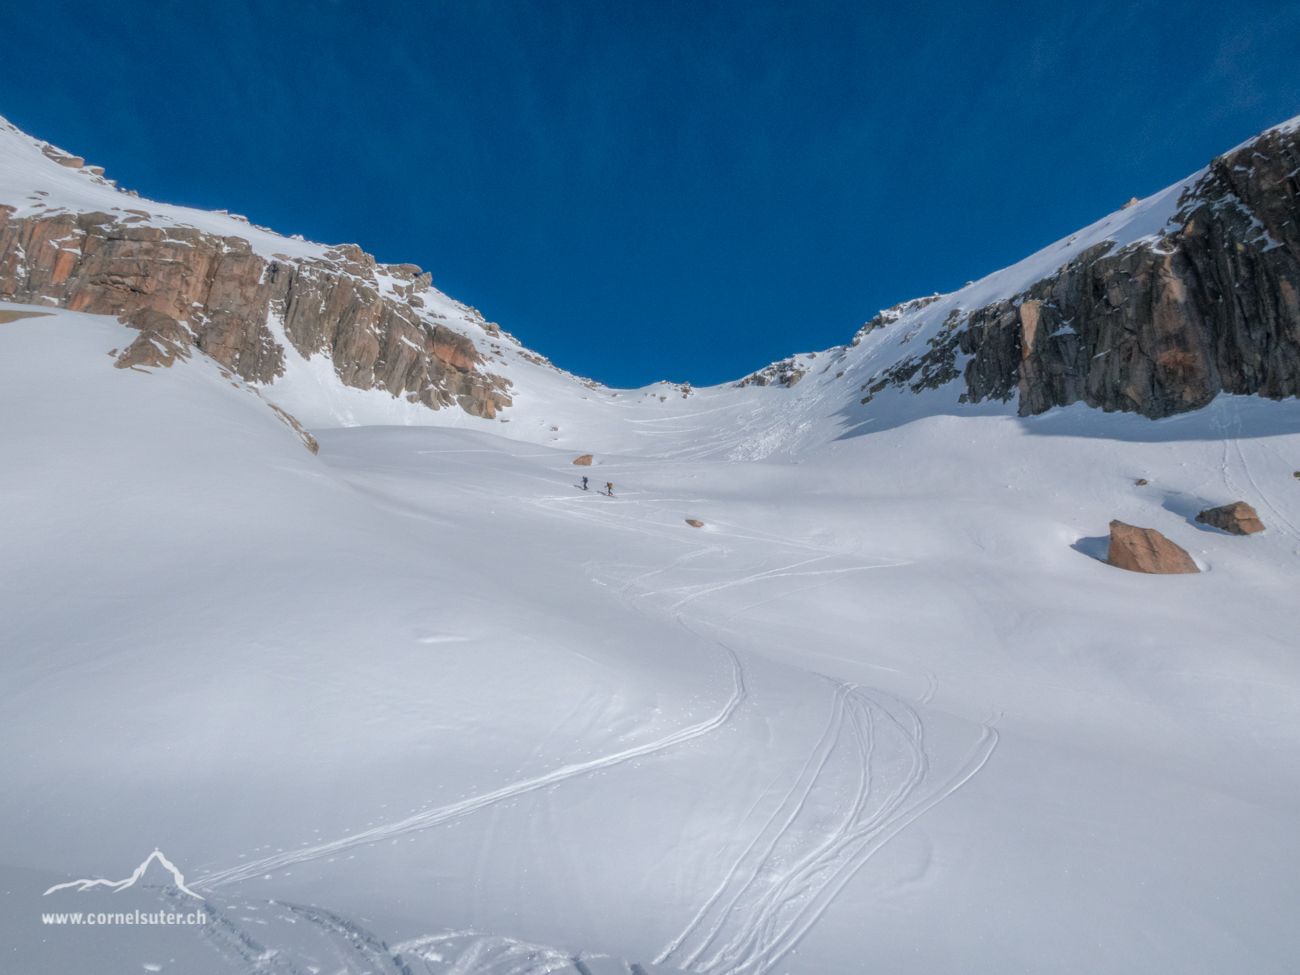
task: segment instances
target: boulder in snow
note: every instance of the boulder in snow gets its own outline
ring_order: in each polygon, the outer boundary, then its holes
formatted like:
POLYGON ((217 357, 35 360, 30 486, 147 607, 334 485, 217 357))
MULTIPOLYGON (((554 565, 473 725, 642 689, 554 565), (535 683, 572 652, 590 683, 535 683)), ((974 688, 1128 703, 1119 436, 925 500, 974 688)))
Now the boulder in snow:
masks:
POLYGON ((585 454, 573 460, 573 464, 579 466, 591 466, 593 461, 593 454, 585 454))
POLYGON ((1186 551, 1154 529, 1141 528, 1115 520, 1110 523, 1110 542, 1106 564, 1132 571, 1153 574, 1184 574, 1199 573, 1199 569, 1186 551))
POLYGON ((1263 531, 1265 527, 1253 507, 1240 500, 1230 504, 1201 511, 1195 518, 1196 522, 1209 525, 1233 534, 1246 535, 1263 531))

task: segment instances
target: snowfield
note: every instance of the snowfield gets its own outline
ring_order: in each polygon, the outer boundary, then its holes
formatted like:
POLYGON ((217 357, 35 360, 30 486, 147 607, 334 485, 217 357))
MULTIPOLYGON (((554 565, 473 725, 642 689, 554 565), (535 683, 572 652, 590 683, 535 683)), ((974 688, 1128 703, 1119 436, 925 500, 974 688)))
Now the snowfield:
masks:
POLYGON ((167 370, 115 370, 111 356, 136 334, 112 318, 2 304, 0 312, 49 313, 0 323, 0 546, 0 883, 3 972, 575 973, 682 970, 704 973, 1290 972, 1300 949, 1300 653, 1295 596, 1300 578, 1300 404, 1221 396, 1208 409, 1159 422, 1072 408, 1022 420, 1011 405, 956 406, 951 389, 842 403, 832 374, 849 366, 870 373, 870 343, 817 355, 799 387, 606 390, 521 359, 508 423, 426 411, 357 390, 347 419, 305 380, 250 388, 199 354, 167 370), (1196 558, 1201 575, 1145 577, 1102 564, 1110 519, 1158 529, 1196 558), (1256 507, 1268 531, 1240 538, 1194 523, 1198 510, 1238 499, 1256 507), (131 889, 45 890, 81 878, 126 879, 157 847, 184 876, 191 899, 156 865, 131 889), (70 914, 203 909, 202 924, 74 924, 70 914), (314 457, 268 403, 295 414, 320 441, 314 457))
MULTIPOLYGON (((952 315, 1012 296, 1100 242, 1154 240, 1200 172, 960 291, 902 305, 850 344, 777 363, 798 385, 608 388, 558 370, 454 299, 429 288, 421 313, 469 336, 491 372, 509 379, 513 405, 491 420, 343 385, 330 359, 295 352, 274 313, 266 325, 287 351, 284 377, 250 386, 199 352, 169 368, 116 370, 113 356, 139 334, 112 317, 0 302, 0 972, 267 974, 283 975, 646 975, 667 970, 716 975, 1295 972, 1300 954, 1300 559, 1300 402, 1220 396, 1206 409, 1160 421, 1071 407, 1024 420, 1013 403, 958 404, 958 389, 862 392, 883 369, 922 349, 952 315), (1110 520, 1156 529, 1191 553, 1201 574, 1151 577, 1104 565, 1110 520), (1240 500, 1255 507, 1268 530, 1241 538, 1194 522, 1199 510, 1240 500), (320 443, 313 455, 279 411, 298 419, 320 443)), ((249 225, 240 217, 141 201, 0 120, 0 198, 20 217, 95 210, 248 239, 256 254, 322 259, 330 248, 249 225)))

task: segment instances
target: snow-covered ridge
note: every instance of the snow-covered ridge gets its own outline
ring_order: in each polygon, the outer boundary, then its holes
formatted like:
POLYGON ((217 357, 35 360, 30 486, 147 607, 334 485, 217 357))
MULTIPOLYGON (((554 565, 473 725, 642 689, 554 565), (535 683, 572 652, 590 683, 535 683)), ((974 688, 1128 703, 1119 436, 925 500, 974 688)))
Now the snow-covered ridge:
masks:
POLYGON ((554 367, 473 309, 432 287, 432 275, 411 264, 381 265, 355 245, 327 246, 253 225, 242 216, 157 203, 120 190, 99 169, 0 120, 0 298, 119 315, 150 309, 182 323, 193 344, 247 381, 309 392, 302 406, 314 423, 414 422, 421 414, 450 407, 488 421, 510 404, 508 366, 554 371, 554 367), (372 393, 358 400, 344 390, 372 393))
POLYGON ((1238 166, 1231 153, 1154 195, 1132 202, 1068 237, 953 293, 918 298, 881 312, 844 346, 787 357, 734 383, 664 395, 663 384, 615 391, 563 371, 470 308, 432 287, 432 275, 413 265, 378 265, 356 245, 328 246, 254 226, 241 216, 161 204, 128 195, 84 161, 0 123, 0 213, 11 227, 24 221, 58 229, 41 242, 12 234, 7 254, 0 236, 0 297, 115 313, 111 295, 88 298, 55 288, 61 261, 86 260, 91 238, 156 236, 160 256, 179 260, 207 247, 209 261, 237 281, 222 293, 188 296, 163 310, 191 325, 197 344, 311 428, 373 424, 480 426, 511 438, 606 451, 676 451, 686 429, 694 447, 734 459, 753 459, 911 414, 974 409, 1031 413, 1081 400, 1097 407, 1161 416, 1202 405, 1222 390, 1282 397, 1296 392, 1278 380, 1300 349, 1290 350, 1271 374, 1241 371, 1262 346, 1275 347, 1292 317, 1284 291, 1300 251, 1294 238, 1300 215, 1242 202, 1243 194, 1272 199, 1288 153, 1294 150, 1298 119, 1273 128, 1233 152, 1251 152, 1250 167, 1238 166), (1171 284, 1168 267, 1207 262, 1206 239, 1250 249, 1236 267, 1199 269, 1171 284), (1161 332, 1143 309, 1163 304, 1182 324, 1161 332), (1246 294, 1272 305, 1218 308, 1221 293, 1246 294), (14 283, 42 262, 49 272, 46 286, 14 283), (1225 329, 1235 337, 1226 360, 1214 352, 1225 329), (886 405, 891 389, 925 401, 886 405), (1248 323, 1262 318, 1272 323, 1265 335, 1248 323))

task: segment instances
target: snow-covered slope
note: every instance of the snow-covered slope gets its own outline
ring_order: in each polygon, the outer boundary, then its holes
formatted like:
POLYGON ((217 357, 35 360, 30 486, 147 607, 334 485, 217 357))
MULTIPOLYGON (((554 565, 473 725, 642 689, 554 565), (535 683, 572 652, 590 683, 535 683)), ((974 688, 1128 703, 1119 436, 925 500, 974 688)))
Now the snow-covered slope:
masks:
MULTIPOLYGON (((150 374, 111 367, 129 329, 110 318, 57 311, 0 325, 4 466, 0 762, 7 970, 34 971, 452 971, 617 971, 602 954, 710 973, 907 971, 1287 971, 1294 956, 1300 731, 1293 603, 1300 543, 1300 415, 1295 404, 1226 397, 1199 413, 1157 422, 1073 408, 1041 417, 935 415, 741 465, 690 432, 691 415, 589 470, 615 497, 581 491, 570 447, 520 443, 472 430, 387 426, 321 430, 314 457, 255 391, 203 358, 150 374), (77 877, 123 879, 157 846, 180 868, 214 920, 190 930, 43 925, 41 913, 194 906, 159 889, 42 892, 77 877), (1113 517, 1157 528, 1190 550, 1206 572, 1151 578, 1110 568, 1095 559, 1113 517), (1269 530, 1241 539, 1194 524, 1197 509, 1240 498, 1256 505, 1269 530), (54 384, 23 365, 55 357, 70 369, 54 384)), ((629 431, 653 407, 627 405, 629 431)))
MULTIPOLYGON (((862 386, 940 333, 950 316, 1011 299, 1099 243, 1154 244, 1202 173, 958 294, 908 303, 850 345, 795 357, 745 386, 606 389, 559 372, 444 295, 426 292, 416 326, 451 322, 509 387, 512 405, 491 419, 344 384, 334 361, 283 338, 284 375, 250 382, 197 344, 171 367, 113 368, 141 332, 111 316, 0 301, 0 782, 0 969, 23 972, 532 973, 629 974, 629 964, 720 975, 887 972, 1289 972, 1300 945, 1291 914, 1300 896, 1300 671, 1293 604, 1300 568, 1300 403, 1221 394, 1206 408, 1156 421, 1073 406, 1022 418, 1014 401, 959 402, 954 385, 864 393, 862 386), (1157 529, 1192 553, 1201 574, 1151 577, 1103 565, 1107 524, 1112 518, 1157 529), (1198 510, 1238 499, 1256 507, 1268 530, 1240 538, 1195 523, 1198 510), (167 924, 84 923, 135 911, 195 918, 167 924), (320 452, 305 450, 285 411, 312 430, 320 452), (149 868, 121 892, 67 882, 127 879, 149 868), (159 848, 200 902, 148 857, 159 848)), ((88 170, 61 166, 14 132, 0 138, 0 191, 42 197, 22 204, 87 213, 137 205, 88 170)), ((232 222, 260 259, 334 262, 330 249, 246 227, 232 217, 146 204, 149 222, 227 238, 232 222)))

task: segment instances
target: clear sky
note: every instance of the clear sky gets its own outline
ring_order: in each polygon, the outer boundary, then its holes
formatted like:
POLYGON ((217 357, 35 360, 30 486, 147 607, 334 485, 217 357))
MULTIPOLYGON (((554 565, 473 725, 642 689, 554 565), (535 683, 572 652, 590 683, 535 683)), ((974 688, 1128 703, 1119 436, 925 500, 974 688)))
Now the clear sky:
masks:
POLYGON ((442 290, 472 305, 565 368, 616 386, 640 385, 663 378, 702 385, 734 379, 785 355, 842 344, 878 309, 918 295, 957 288, 1185 175, 1254 133, 1300 112, 1300 2, 896 3, 628 0, 544 2, 210 2, 9 0, 0 6, 0 113, 29 132, 101 164, 123 185, 160 200, 243 213, 255 222, 329 243, 356 242, 383 261, 419 263, 442 290))

